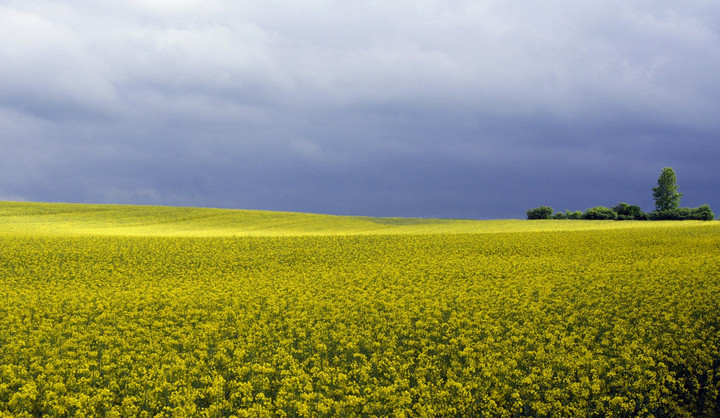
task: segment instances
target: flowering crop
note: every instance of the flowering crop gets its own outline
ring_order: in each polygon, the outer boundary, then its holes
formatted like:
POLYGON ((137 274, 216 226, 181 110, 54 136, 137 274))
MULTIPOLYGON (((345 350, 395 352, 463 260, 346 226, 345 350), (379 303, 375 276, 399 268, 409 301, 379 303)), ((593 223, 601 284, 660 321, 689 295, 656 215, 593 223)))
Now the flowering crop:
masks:
MULTIPOLYGON (((399 233, 391 227, 364 234, 360 224, 389 225, 403 221, 335 220, 342 231, 334 233, 291 234, 243 235, 243 225, 213 220, 216 234, 195 234, 183 219, 160 225, 149 222, 147 229, 160 228, 166 233, 142 234, 139 218, 130 220, 132 233, 122 234, 122 221, 112 231, 87 214, 83 216, 94 231, 52 230, 34 220, 27 234, 12 228, 0 235, 0 415, 111 416, 199 415, 210 416, 418 415, 541 416, 720 415, 720 225, 713 223, 681 223, 598 227, 599 222, 561 222, 545 231, 521 231, 521 225, 538 228, 532 221, 514 225, 511 233, 482 231, 483 221, 461 226, 478 232, 450 233, 452 222, 415 226, 411 233, 399 233)), ((287 222, 288 230, 303 230, 287 222)))

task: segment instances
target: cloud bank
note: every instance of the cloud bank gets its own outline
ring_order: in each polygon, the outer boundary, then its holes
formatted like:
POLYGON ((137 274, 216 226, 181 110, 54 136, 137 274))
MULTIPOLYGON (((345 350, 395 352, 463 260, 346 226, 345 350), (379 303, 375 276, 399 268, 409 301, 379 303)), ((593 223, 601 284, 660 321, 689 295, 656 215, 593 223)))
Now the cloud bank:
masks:
POLYGON ((720 77, 720 6, 707 1, 602 1, 525 3, 517 1, 288 2, 174 1, 140 0, 110 4, 85 1, 26 1, 7 1, 0 5, 0 124, 0 199, 183 205, 300 211, 356 215, 489 218, 523 217, 526 209, 546 203, 560 210, 628 202, 652 209, 651 191, 663 166, 675 168, 687 207, 708 203, 720 212, 720 183, 717 176, 720 157, 720 77))

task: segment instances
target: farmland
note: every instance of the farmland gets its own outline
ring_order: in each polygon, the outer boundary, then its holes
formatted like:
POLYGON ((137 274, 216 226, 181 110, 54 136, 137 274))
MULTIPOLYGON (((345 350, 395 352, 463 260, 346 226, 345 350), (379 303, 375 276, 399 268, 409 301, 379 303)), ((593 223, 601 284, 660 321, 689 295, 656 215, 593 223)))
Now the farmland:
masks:
POLYGON ((720 407, 720 222, 488 221, 342 217, 273 212, 128 206, 45 204, 1 202, 0 207, 0 415, 109 416, 266 416, 379 415, 406 416, 461 415, 490 416, 718 416, 720 407))

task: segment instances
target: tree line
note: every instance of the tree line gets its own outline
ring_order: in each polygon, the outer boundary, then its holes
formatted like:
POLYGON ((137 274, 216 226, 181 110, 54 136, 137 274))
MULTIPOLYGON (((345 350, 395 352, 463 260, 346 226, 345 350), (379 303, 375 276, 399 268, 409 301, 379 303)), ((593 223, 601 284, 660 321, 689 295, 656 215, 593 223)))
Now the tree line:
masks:
POLYGON ((602 206, 596 206, 583 211, 575 211, 555 212, 550 206, 541 206, 526 211, 527 219, 576 219, 599 220, 703 220, 707 221, 715 219, 715 215, 709 205, 705 204, 695 208, 679 207, 682 195, 678 190, 677 177, 673 169, 669 167, 664 167, 658 179, 657 186, 652 188, 655 205, 655 210, 651 212, 645 212, 638 206, 622 202, 610 208, 602 206))

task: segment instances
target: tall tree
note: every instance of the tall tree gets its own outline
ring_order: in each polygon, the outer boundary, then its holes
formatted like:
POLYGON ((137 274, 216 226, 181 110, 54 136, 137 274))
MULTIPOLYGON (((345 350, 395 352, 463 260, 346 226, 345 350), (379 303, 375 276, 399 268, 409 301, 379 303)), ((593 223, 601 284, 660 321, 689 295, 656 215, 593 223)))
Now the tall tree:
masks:
POLYGON ((673 169, 669 167, 664 167, 657 181, 657 187, 652 188, 656 211, 665 211, 677 209, 679 205, 682 194, 677 191, 678 188, 676 175, 673 169))

